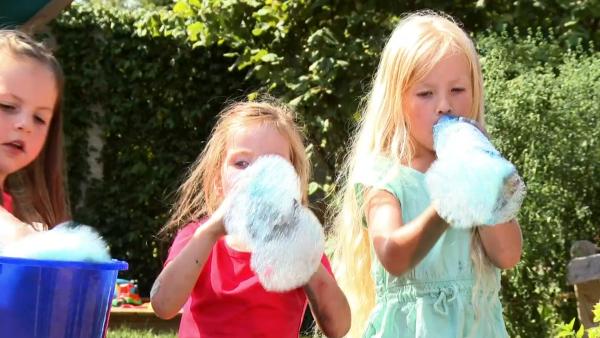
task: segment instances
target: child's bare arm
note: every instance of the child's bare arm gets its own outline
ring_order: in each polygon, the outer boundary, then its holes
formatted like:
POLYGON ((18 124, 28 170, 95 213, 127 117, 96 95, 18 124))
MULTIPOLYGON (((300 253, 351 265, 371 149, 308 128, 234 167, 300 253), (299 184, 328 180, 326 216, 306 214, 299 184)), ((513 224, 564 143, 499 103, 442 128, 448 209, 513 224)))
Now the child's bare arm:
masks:
POLYGON ((188 299, 202 269, 216 241, 225 234, 222 218, 216 217, 211 217, 197 229, 185 247, 171 262, 167 264, 154 283, 150 293, 152 307, 157 316, 164 319, 168 319, 174 317, 179 311, 188 299))
POLYGON ((486 254, 492 263, 499 268, 504 269, 508 269, 514 267, 520 260, 522 249, 522 236, 520 226, 516 220, 492 226, 483 226, 478 228, 482 243, 486 254))
POLYGON ((350 308, 346 298, 333 277, 321 264, 316 272, 304 287, 304 290, 308 298, 311 311, 316 322, 319 327, 327 337, 342 337, 347 333, 350 327, 351 317, 350 308))
POLYGON ((446 229, 448 225, 437 213, 431 205, 418 217, 407 224, 403 224, 400 202, 391 193, 381 190, 371 191, 372 195, 366 207, 366 217, 370 238, 372 239, 376 255, 386 270, 394 275, 401 275, 413 267, 423 259, 446 229))

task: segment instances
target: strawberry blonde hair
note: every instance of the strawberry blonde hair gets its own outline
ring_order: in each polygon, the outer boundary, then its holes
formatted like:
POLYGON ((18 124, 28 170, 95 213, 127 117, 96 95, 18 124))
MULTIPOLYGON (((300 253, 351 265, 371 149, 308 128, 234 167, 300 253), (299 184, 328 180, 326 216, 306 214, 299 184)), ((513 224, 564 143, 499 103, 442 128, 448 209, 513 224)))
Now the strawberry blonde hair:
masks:
POLYGON ((289 141, 290 147, 291 161, 300 179, 303 205, 308 205, 308 182, 310 174, 309 162, 305 151, 303 134, 295 122, 295 114, 287 107, 271 98, 266 98, 261 101, 247 102, 238 102, 231 104, 221 111, 206 146, 189 169, 183 183, 178 190, 176 201, 173 207, 171 216, 161 232, 170 232, 175 229, 179 229, 188 223, 214 212, 222 202, 222 196, 218 192, 215 182, 220 181, 220 175, 229 140, 236 131, 245 127, 257 125, 266 125, 274 127, 289 141))

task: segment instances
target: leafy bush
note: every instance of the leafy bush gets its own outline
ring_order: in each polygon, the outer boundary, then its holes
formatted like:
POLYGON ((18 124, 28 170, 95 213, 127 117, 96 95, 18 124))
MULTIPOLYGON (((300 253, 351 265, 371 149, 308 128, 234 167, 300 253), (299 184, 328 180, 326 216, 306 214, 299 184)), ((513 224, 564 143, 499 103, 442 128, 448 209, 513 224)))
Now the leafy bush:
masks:
POLYGON ((499 148, 520 170, 528 186, 528 194, 519 217, 523 229, 524 247, 522 262, 514 269, 505 272, 503 277, 503 301, 512 337, 547 337, 554 324, 562 318, 573 318, 575 306, 573 301, 563 296, 570 291, 566 284, 566 267, 570 258, 568 252, 572 241, 580 239, 598 240, 598 220, 600 216, 600 182, 596 178, 600 173, 600 62, 599 53, 587 52, 582 47, 577 50, 560 50, 552 42, 535 35, 518 39, 492 35, 479 40, 485 54, 484 61, 487 95, 486 105, 489 130, 499 148))
POLYGON ((600 303, 595 305, 593 311, 594 317, 593 321, 598 326, 586 329, 582 324, 576 332, 574 329, 575 318, 571 320, 568 324, 562 323, 557 326, 557 332, 555 336, 556 338, 563 337, 583 338, 586 333, 588 338, 600 338, 600 303))

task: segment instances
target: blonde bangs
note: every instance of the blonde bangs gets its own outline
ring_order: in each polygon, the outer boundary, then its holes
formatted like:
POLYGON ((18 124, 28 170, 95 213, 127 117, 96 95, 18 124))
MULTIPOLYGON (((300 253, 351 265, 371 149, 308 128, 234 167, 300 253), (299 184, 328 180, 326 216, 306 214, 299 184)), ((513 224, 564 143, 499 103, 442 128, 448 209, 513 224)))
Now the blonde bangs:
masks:
MULTIPOLYGON (((231 119, 232 123, 224 127, 228 132, 228 140, 238 130, 252 126, 271 126, 289 141, 290 160, 296 171, 300 179, 302 195, 302 205, 308 205, 308 185, 310 177, 310 166, 306 154, 306 149, 304 143, 304 136, 301 130, 295 122, 296 118, 294 114, 286 108, 278 108, 286 111, 280 116, 277 114, 254 114, 250 113, 242 114, 236 119, 231 119)), ((260 108, 265 110, 265 107, 260 108)))

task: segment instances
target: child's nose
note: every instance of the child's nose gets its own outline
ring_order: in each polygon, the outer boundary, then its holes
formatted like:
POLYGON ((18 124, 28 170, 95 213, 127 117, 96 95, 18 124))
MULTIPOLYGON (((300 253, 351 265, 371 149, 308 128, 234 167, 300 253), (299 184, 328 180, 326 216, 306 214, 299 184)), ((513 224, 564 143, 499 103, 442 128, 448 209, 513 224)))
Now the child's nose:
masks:
POLYGON ((442 109, 437 111, 438 115, 443 115, 452 114, 452 109, 450 108, 446 109, 442 109))
POLYGON ((32 129, 31 125, 32 123, 28 117, 27 118, 27 114, 19 114, 16 121, 15 122, 15 128, 22 131, 29 133, 32 129))
POLYGON ((451 105, 450 105, 448 100, 444 98, 442 98, 439 102, 436 110, 438 115, 450 114, 452 111, 451 105))

